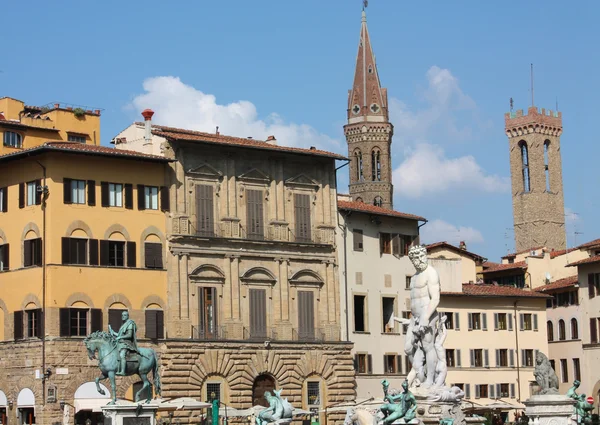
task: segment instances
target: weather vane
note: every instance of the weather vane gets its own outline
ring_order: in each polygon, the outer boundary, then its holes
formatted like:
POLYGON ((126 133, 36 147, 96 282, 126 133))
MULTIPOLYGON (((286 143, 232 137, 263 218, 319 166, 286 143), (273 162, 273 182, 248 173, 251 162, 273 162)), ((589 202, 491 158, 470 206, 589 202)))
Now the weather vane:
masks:
POLYGON ((363 10, 368 7, 368 0, 363 0, 363 10))

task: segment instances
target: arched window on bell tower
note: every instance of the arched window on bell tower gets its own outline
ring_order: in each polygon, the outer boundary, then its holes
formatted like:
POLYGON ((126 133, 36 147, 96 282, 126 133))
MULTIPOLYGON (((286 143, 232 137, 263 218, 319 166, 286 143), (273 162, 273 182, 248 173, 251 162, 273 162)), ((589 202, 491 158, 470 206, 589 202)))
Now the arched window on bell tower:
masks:
POLYGON ((380 196, 376 196, 374 199, 374 206, 381 207, 382 207, 383 203, 383 201, 381 197, 380 196))
POLYGON ((519 144, 521 152, 522 167, 523 187, 523 192, 530 192, 531 188, 530 187, 530 176, 529 167, 528 150, 527 143, 522 140, 519 144))
POLYGON ((550 193, 550 181, 549 160, 549 152, 550 142, 551 141, 547 140, 544 143, 544 159, 545 169, 546 187, 546 191, 550 193))
POLYGON ((355 152, 356 164, 356 180, 360 182, 364 180, 363 169, 363 161, 362 154, 360 150, 356 150, 355 152))
POLYGON ((381 181, 381 157, 380 152, 378 148, 374 148, 371 155, 372 162, 371 166, 372 174, 372 181, 381 181))

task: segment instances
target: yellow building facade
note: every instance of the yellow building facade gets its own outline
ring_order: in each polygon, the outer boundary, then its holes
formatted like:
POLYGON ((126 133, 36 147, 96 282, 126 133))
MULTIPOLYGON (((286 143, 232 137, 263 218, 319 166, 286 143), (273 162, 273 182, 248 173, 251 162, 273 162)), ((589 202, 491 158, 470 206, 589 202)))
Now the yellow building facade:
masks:
MULTIPOLYGON (((99 373, 95 362, 88 359, 82 339, 92 331, 120 327, 122 310, 129 310, 131 317, 138 325, 138 337, 143 346, 165 337, 164 314, 166 295, 166 269, 165 211, 169 208, 168 190, 164 183, 167 160, 159 157, 72 142, 48 142, 36 147, 0 156, 0 311, 0 415, 4 415, 3 424, 50 423, 63 417, 59 401, 65 401, 68 407, 76 402, 75 394, 82 385, 91 382, 99 373)), ((121 380, 120 395, 135 382, 131 378, 121 380)), ((78 424, 92 412, 82 408, 79 413, 78 424)))
POLYGON ((8 97, 2 97, 0 101, 0 138, 3 142, 0 146, 0 155, 11 153, 41 145, 48 141, 66 141, 94 145, 100 145, 100 110, 91 110, 63 105, 58 103, 43 107, 29 106, 22 101, 8 97))

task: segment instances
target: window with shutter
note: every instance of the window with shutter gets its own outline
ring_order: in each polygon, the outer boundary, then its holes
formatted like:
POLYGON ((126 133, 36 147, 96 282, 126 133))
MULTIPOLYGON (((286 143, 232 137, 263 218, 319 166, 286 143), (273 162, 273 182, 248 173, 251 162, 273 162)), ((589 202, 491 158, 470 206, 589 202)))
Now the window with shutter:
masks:
POLYGON ((508 315, 508 321, 507 319, 508 325, 508 330, 511 331, 513 330, 513 315, 514 314, 510 313, 508 315))
POLYGON ((266 290, 262 289, 250 289, 249 293, 250 315, 250 338, 265 338, 267 335, 267 325, 266 302, 266 290))
POLYGON ((41 238, 37 238, 33 239, 28 239, 23 242, 24 246, 24 267, 41 266, 42 262, 41 238))
POLYGON ((10 270, 10 266, 9 262, 10 256, 9 248, 9 244, 2 244, 4 245, 0 245, 0 272, 10 270))
POLYGON ((196 185, 196 210, 197 234, 201 236, 214 237, 214 204, 213 187, 209 185, 196 185))
POLYGON ((482 329, 483 331, 487 331, 487 313, 481 313, 482 323, 482 329))
POLYGON ((170 210, 170 199, 169 188, 167 187, 161 187, 160 190, 160 203, 161 211, 165 212, 169 212, 170 210))
POLYGON ((250 239, 255 239, 260 240, 264 239, 264 223, 263 200, 263 190, 246 190, 247 202, 247 237, 250 239))
POLYGON ((462 367, 461 350, 459 349, 458 349, 454 351, 456 351, 456 367, 462 367))
POLYGON ((122 324, 122 315, 123 311, 127 311, 128 310, 120 309, 109 309, 108 312, 108 317, 109 325, 113 331, 118 332, 122 324))
POLYGON ((124 186, 125 200, 125 208, 128 209, 133 209, 133 185, 131 184, 125 184, 124 186))
POLYGON ((298 297, 298 335, 300 340, 314 340, 315 335, 314 314, 314 293, 310 291, 298 291, 297 295, 298 297))
POLYGON ((371 354, 367 354, 368 369, 367 372, 368 374, 372 374, 373 372, 372 360, 372 356, 371 354))
POLYGON ((597 343, 598 341, 597 321, 596 318, 590 318, 590 342, 593 343, 597 343))
POLYGON ((392 236, 392 254, 397 257, 399 258, 401 255, 401 242, 400 235, 396 234, 395 234, 393 235, 392 236))
POLYGON ((25 204, 25 183, 19 183, 19 207, 20 209, 24 208, 25 204))
POLYGON ((138 210, 144 210, 146 209, 145 190, 145 186, 143 185, 137 185, 137 204, 138 210))
POLYGON ((103 314, 101 309, 92 308, 90 311, 91 318, 90 323, 91 321, 90 332, 101 331, 103 330, 103 314))
POLYGON ((203 339, 215 339, 218 337, 217 318, 217 295, 216 288, 210 287, 198 287, 199 300, 199 329, 198 338, 203 339))
POLYGON ((460 328, 459 317, 459 313, 457 312, 455 313, 454 324, 454 328, 455 330, 459 330, 460 328))
POLYGON ((101 206, 104 207, 109 207, 110 205, 109 184, 108 182, 101 182, 101 206))
POLYGON ((354 251, 363 251, 363 231, 360 229, 353 229, 353 247, 354 251))
POLYGON ((7 212, 8 210, 8 187, 2 187, 4 188, 0 188, 0 212, 7 212))
POLYGON ((294 194, 295 222, 295 231, 296 241, 301 242, 311 242, 311 218, 310 199, 310 195, 306 194, 294 194))
POLYGON ((15 311, 13 314, 14 339, 17 340, 23 339, 24 335, 23 331, 24 319, 23 311, 15 311))
POLYGON ((145 310, 145 334, 146 338, 157 339, 157 310, 145 310))
POLYGON ((89 253, 89 265, 99 265, 99 241, 96 239, 91 239, 88 241, 89 253))
POLYGON ((160 243, 145 242, 144 247, 144 252, 145 254, 144 259, 146 268, 157 269, 163 269, 162 248, 162 244, 160 243))
POLYGON ((88 180, 87 183, 87 188, 88 206, 95 206, 96 204, 96 192, 95 181, 93 180, 88 180))
POLYGON ((63 178, 63 200, 64 204, 71 204, 72 202, 71 178, 63 178))
POLYGON ((67 337, 71 336, 70 331, 70 308, 59 308, 59 333, 61 337, 67 337))
POLYGON ((595 292, 594 275, 593 273, 589 273, 588 276, 588 295, 589 299, 591 299, 595 297, 595 292))
POLYGON ((127 241, 126 243, 127 259, 127 267, 134 268, 136 267, 136 260, 137 256, 136 251, 136 242, 132 241, 127 241))

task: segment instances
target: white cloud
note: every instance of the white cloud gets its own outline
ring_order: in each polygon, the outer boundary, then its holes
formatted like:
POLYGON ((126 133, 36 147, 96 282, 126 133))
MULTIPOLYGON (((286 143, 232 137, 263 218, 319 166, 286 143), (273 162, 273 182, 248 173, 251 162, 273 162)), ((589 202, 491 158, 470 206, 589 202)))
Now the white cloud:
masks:
POLYGON ((402 196, 410 198, 418 198, 423 196, 451 190, 461 190, 468 189, 486 192, 501 192, 509 189, 509 179, 492 175, 487 175, 472 156, 465 156, 454 158, 447 158, 444 151, 440 146, 423 143, 408 151, 408 156, 400 166, 393 172, 393 179, 396 191, 402 196))
POLYGON ((155 111, 153 119, 157 124, 213 133, 218 125, 221 134, 242 137, 250 136, 258 140, 265 140, 270 135, 277 137, 277 144, 307 148, 313 146, 321 149, 345 152, 346 148, 339 141, 321 133, 309 125, 287 122, 276 113, 270 113, 265 119, 261 119, 255 106, 251 101, 241 100, 227 104, 219 104, 215 96, 201 91, 182 82, 178 77, 168 76, 147 78, 143 84, 145 93, 135 96, 130 106, 139 111, 149 107, 155 111))
POLYGON ((442 241, 446 241, 457 246, 461 241, 465 241, 467 244, 476 243, 482 243, 484 240, 480 231, 472 227, 456 226, 442 220, 438 219, 428 222, 421 230, 421 239, 423 243, 432 243, 442 241))
POLYGON ((508 178, 487 174, 478 163, 474 156, 447 157, 443 146, 453 142, 463 142, 472 136, 474 126, 478 131, 489 124, 478 119, 477 107, 473 99, 463 92, 456 77, 447 69, 432 66, 426 73, 427 87, 419 94, 425 104, 425 108, 413 110, 400 100, 391 98, 390 107, 390 114, 400 146, 404 149, 403 162, 392 172, 397 195, 414 198, 450 191, 502 192, 509 190, 509 182, 508 178), (457 124, 464 121, 471 124, 461 126, 457 124))

